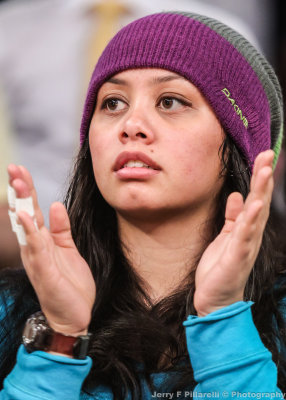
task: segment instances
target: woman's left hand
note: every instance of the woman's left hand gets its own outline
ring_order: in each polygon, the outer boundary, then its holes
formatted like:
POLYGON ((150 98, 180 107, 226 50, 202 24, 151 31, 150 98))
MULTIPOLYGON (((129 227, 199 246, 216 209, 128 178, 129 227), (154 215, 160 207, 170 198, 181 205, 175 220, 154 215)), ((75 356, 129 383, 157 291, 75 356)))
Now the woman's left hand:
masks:
POLYGON ((271 149, 259 154, 255 161, 250 190, 245 203, 241 194, 236 192, 229 196, 226 207, 224 227, 220 233, 204 252, 197 268, 195 280, 196 289, 194 296, 194 306, 199 316, 203 316, 238 301, 243 300, 245 286, 258 254, 261 244, 263 234, 268 217, 274 182, 272 167, 274 153, 271 149))

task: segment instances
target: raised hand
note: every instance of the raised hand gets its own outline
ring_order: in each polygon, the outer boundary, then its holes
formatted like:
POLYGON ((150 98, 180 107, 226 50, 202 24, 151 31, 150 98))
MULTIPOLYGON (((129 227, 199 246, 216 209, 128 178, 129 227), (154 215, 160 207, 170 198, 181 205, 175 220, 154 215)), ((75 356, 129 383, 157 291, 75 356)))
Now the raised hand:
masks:
POLYGON ((254 264, 260 248, 264 229, 269 215, 269 210, 273 188, 273 179, 272 166, 274 155, 273 150, 268 150, 259 154, 255 161, 250 191, 245 203, 241 194, 236 192, 231 194, 228 198, 225 215, 225 224, 221 232, 205 251, 197 268, 195 280, 196 288, 194 296, 194 306, 199 316, 204 316, 216 310, 238 301, 242 300, 246 283, 254 264))
POLYGON ((44 226, 44 219, 37 200, 37 196, 31 176, 26 168, 11 164, 8 168, 10 185, 15 189, 17 198, 23 198, 32 197, 35 214, 36 226, 30 215, 23 211, 18 212, 18 222, 23 226, 26 236, 27 245, 21 245, 21 257, 28 276, 37 294, 42 310, 46 316, 51 327, 58 332, 74 336, 86 333, 91 317, 91 312, 95 299, 96 288, 94 280, 89 267, 78 251, 72 238, 69 219, 64 205, 58 202, 53 203, 50 209, 50 231, 44 226))

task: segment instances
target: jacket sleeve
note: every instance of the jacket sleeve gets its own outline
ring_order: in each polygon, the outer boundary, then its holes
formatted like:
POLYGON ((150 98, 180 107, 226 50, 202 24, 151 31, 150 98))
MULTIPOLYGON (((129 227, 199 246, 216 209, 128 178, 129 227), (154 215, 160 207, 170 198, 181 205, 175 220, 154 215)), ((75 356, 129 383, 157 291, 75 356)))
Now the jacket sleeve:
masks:
POLYGON ((282 393, 277 386, 277 370, 270 353, 263 344, 252 319, 251 310, 252 302, 238 302, 203 317, 189 316, 185 322, 187 346, 197 385, 194 390, 192 397, 199 398, 207 396, 228 399, 259 399, 263 397, 283 399, 282 393))
POLYGON ((22 344, 18 351, 17 358, 17 362, 14 368, 4 381, 4 387, 0 394, 0 400, 35 400, 33 399, 53 400, 60 399, 79 400, 81 387, 83 382, 90 370, 93 361, 88 357, 83 360, 77 360, 62 356, 57 356, 41 351, 35 351, 29 355, 22 344))

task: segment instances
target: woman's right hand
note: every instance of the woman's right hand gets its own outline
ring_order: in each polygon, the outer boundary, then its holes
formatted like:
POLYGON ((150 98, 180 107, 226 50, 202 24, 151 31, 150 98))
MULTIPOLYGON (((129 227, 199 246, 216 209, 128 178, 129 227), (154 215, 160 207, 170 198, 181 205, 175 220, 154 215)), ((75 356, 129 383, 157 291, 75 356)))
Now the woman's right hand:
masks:
POLYGON ((25 167, 12 164, 8 167, 10 185, 15 189, 17 198, 25 198, 32 196, 38 230, 34 223, 33 218, 23 211, 17 213, 18 221, 23 227, 25 231, 27 245, 21 245, 21 256, 25 269, 38 297, 42 310, 53 329, 64 334, 76 336, 87 332, 91 317, 91 311, 95 300, 96 288, 92 274, 88 265, 79 253, 72 238, 68 214, 63 204, 58 202, 52 204, 50 210, 50 231, 45 227, 42 213, 38 204, 36 192, 31 175, 25 167))

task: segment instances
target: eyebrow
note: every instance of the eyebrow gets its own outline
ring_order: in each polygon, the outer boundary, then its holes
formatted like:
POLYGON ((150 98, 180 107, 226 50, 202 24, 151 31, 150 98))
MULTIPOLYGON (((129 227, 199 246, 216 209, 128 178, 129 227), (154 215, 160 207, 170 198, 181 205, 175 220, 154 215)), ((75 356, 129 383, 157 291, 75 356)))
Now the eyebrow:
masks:
POLYGON ((184 77, 176 75, 167 75, 160 77, 156 77, 152 78, 152 83, 157 84, 163 83, 175 80, 187 80, 184 77))
MULTIPOLYGON (((175 75, 164 75, 166 76, 157 77, 153 77, 150 81, 150 83, 155 85, 158 84, 168 82, 175 80, 186 80, 184 77, 175 75)), ((127 86, 128 84, 129 83, 125 80, 112 77, 111 78, 106 81, 106 82, 115 84, 120 85, 127 86)))

